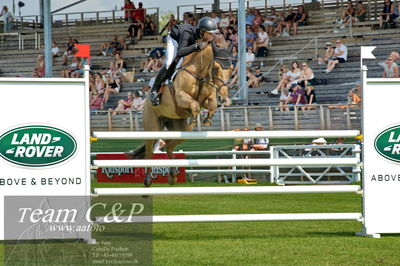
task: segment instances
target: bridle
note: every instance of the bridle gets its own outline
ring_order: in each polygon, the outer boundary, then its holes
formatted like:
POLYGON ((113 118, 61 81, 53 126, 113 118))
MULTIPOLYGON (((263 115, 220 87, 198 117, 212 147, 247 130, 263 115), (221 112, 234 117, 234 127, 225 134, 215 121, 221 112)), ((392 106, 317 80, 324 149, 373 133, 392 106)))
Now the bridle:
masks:
MULTIPOLYGON (((220 78, 216 75, 216 69, 217 68, 213 67, 212 75, 211 84, 216 90, 217 94, 221 89, 223 86, 229 87, 228 81, 229 81, 232 75, 232 71, 231 71, 227 80, 225 81, 220 78), (214 81, 216 81, 220 82, 220 85, 216 85, 218 84, 214 81)), ((225 57, 214 57, 213 63, 213 65, 215 61, 218 62, 217 59, 218 60, 229 60, 229 61, 233 60, 229 57, 223 58, 225 57), (215 60, 216 58, 217 60, 215 60)), ((221 65, 220 62, 219 64, 221 65)), ((229 65, 231 65, 230 63, 229 65)))

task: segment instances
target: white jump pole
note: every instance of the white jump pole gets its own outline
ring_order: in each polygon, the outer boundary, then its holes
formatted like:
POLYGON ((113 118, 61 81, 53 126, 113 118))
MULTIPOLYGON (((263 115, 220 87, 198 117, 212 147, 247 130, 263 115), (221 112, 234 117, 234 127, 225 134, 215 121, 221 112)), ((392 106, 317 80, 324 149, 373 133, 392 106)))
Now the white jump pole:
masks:
MULTIPOLYGON (((148 216, 118 217, 122 222, 120 223, 165 223, 188 222, 233 222, 256 221, 291 221, 298 220, 296 221, 307 220, 351 220, 362 221, 362 213, 285 213, 283 214, 232 214, 210 215, 174 215, 152 216, 148 216)), ((96 217, 96 223, 106 223, 103 217, 96 217)))
POLYGON ((357 185, 316 185, 312 186, 256 186, 250 187, 236 186, 214 187, 162 187, 140 188, 97 188, 93 190, 96 195, 119 195, 142 196, 147 195, 151 196, 168 195, 195 195, 228 194, 278 194, 283 193, 287 194, 300 193, 361 193, 361 188, 357 185))
POLYGON ((160 139, 225 139, 248 138, 274 138, 278 139, 295 138, 320 138, 355 137, 361 133, 357 130, 315 130, 311 131, 295 131, 297 132, 289 131, 210 131, 188 132, 170 131, 160 132, 156 131, 130 132, 94 132, 93 137, 106 140, 131 140, 160 139))
POLYGON ((297 159, 217 159, 219 160, 211 159, 193 159, 189 160, 183 159, 161 160, 93 160, 94 169, 98 168, 113 167, 198 167, 241 166, 295 166, 297 165, 306 167, 309 166, 348 166, 357 165, 359 161, 355 158, 322 158, 318 159, 310 158, 301 158, 297 159))

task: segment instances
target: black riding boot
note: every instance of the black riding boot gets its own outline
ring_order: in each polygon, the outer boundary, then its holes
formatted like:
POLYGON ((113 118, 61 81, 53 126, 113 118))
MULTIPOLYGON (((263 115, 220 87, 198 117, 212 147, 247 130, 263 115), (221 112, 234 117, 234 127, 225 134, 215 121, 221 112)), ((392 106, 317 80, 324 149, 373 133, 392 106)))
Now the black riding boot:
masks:
POLYGON ((163 82, 172 76, 175 70, 176 65, 175 60, 170 66, 168 69, 164 66, 159 70, 157 74, 152 88, 150 94, 150 99, 152 103, 154 106, 158 106, 160 103, 160 99, 159 90, 163 82))
POLYGON ((167 78, 168 71, 167 70, 166 66, 163 66, 158 72, 155 79, 154 83, 151 89, 150 95, 150 99, 152 103, 152 104, 156 106, 160 104, 160 100, 158 92, 162 84, 167 78))

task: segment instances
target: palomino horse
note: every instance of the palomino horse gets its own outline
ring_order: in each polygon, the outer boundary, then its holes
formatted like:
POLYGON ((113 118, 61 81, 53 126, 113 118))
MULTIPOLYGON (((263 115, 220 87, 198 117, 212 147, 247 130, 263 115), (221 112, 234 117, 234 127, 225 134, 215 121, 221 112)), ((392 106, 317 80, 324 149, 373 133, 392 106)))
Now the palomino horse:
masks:
MULTIPOLYGON (((153 106, 148 98, 146 97, 143 115, 144 131, 161 131, 165 128, 170 131, 192 131, 193 126, 198 114, 200 113, 201 107, 208 110, 208 114, 203 122, 207 125, 211 124, 211 118, 216 111, 219 103, 230 103, 227 82, 230 76, 232 69, 230 57, 231 47, 229 50, 216 47, 213 43, 200 51, 192 54, 186 57, 173 82, 173 86, 164 85, 159 106, 153 106), (187 121, 190 117, 192 122, 187 121), (214 52, 216 56, 214 61, 214 52)), ((145 140, 145 145, 132 152, 128 153, 128 157, 134 159, 143 158, 148 159, 152 158, 154 145, 157 140, 145 140)), ((166 150, 169 158, 174 159, 173 153, 175 146, 184 141, 182 140, 166 140, 166 150)), ((177 168, 171 168, 169 175, 169 184, 175 184, 177 177, 177 168)), ((146 176, 144 184, 149 187, 152 183, 152 178, 151 169, 146 169, 146 176)))

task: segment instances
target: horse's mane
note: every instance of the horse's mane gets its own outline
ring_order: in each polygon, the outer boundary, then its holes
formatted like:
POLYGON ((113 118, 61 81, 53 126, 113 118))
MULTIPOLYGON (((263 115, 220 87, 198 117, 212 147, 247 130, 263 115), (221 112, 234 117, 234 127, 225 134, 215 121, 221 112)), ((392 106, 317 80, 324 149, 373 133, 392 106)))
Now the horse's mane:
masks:
POLYGON ((214 56, 214 60, 218 62, 221 66, 224 69, 228 69, 231 65, 231 54, 233 47, 233 43, 230 43, 229 47, 228 48, 218 47, 215 43, 215 41, 212 41, 212 45, 214 56))

